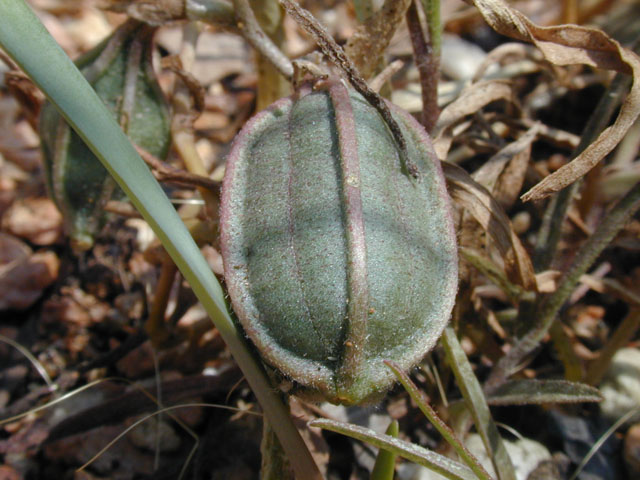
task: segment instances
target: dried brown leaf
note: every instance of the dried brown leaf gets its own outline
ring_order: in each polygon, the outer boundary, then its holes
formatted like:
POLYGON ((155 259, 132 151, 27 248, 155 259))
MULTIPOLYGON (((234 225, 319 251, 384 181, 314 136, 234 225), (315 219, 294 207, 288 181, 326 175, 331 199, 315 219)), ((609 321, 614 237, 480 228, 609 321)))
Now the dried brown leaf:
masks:
POLYGON ((433 132, 434 146, 437 156, 441 159, 445 159, 450 148, 453 138, 451 127, 463 118, 476 112, 494 101, 503 99, 514 102, 515 98, 510 82, 503 80, 493 80, 472 84, 463 91, 458 98, 444 109, 442 111, 433 132))
POLYGON ((449 192, 452 198, 464 207, 494 240, 497 248, 503 258, 507 275, 510 280, 528 290, 536 290, 536 281, 531 260, 513 229, 509 219, 500 205, 485 188, 474 180, 461 168, 449 163, 442 162, 443 169, 447 182, 449 192))
POLYGON ((480 167, 472 176, 476 181, 491 191, 494 197, 505 209, 512 205, 517 198, 523 183, 531 151, 531 145, 538 135, 540 124, 535 124, 515 141, 505 146, 480 167))
POLYGON ((523 201, 540 199, 562 189, 587 173, 619 143, 640 113, 640 58, 600 30, 574 25, 566 25, 543 27, 536 25, 519 12, 509 7, 501 0, 471 0, 491 27, 498 32, 516 39, 534 43, 542 52, 546 59, 557 65, 583 64, 633 75, 634 81, 614 124, 603 131, 597 139, 571 162, 547 177, 522 196, 523 201))

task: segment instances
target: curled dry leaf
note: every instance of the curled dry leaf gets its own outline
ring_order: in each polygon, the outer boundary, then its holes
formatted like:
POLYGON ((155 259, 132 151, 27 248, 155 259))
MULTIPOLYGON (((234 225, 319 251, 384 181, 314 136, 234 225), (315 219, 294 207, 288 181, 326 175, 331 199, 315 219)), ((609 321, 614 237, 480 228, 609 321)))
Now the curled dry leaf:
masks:
POLYGON ((523 184, 531 151, 531 145, 537 137, 541 125, 536 123, 515 141, 507 145, 494 155, 477 170, 473 173, 472 177, 491 192, 496 200, 506 209, 514 203, 523 184))
POLYGON ((614 124, 603 131, 597 139, 571 162, 547 177, 522 196, 523 202, 543 198, 562 189, 587 173, 619 143, 640 113, 640 58, 600 30, 573 25, 566 25, 543 27, 536 25, 519 12, 509 7, 501 0, 471 0, 491 27, 498 32, 516 39, 533 43, 539 48, 547 60, 557 65, 583 64, 633 75, 634 81, 614 124))
POLYGON ((473 84, 466 88, 455 101, 446 107, 441 113, 433 132, 433 144, 437 155, 441 160, 445 159, 453 141, 452 127, 463 118, 476 112, 494 101, 503 99, 511 102, 515 102, 515 97, 510 82, 503 80, 492 80, 473 84))
POLYGON ((461 168, 449 163, 442 162, 443 171, 446 179, 449 193, 456 203, 464 207, 494 240, 497 248, 503 258, 508 279, 528 290, 536 291, 537 285, 531 260, 512 227, 508 217, 500 205, 485 188, 474 180, 461 168))

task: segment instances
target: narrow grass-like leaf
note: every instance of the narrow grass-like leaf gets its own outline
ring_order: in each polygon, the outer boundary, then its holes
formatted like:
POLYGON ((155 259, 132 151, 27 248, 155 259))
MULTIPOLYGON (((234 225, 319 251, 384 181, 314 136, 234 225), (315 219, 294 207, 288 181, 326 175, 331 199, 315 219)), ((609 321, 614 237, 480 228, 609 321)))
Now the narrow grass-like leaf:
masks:
MULTIPOLYGON (((371 473, 370 480, 393 480, 397 455, 393 452, 383 449, 379 449, 373 469, 371 473)), ((393 420, 389 425, 385 433, 386 435, 397 438, 399 433, 399 425, 397 420, 393 420)))
POLYGON ((586 384, 561 380, 512 380, 503 384, 491 393, 487 401, 491 405, 516 405, 560 403, 601 402, 602 397, 599 391, 595 388, 586 384))
POLYGON ((451 480, 477 480, 476 476, 468 467, 441 455, 428 450, 418 445, 376 432, 370 429, 351 424, 325 419, 319 419, 309 422, 309 426, 316 427, 342 434, 384 449, 394 452, 399 456, 425 467, 451 480))
POLYGON ((436 412, 430 405, 426 397, 411 380, 407 374, 400 369, 397 365, 390 361, 385 361, 385 364, 389 367, 417 405, 430 422, 450 445, 454 448, 464 463, 482 480, 490 480, 490 476, 466 447, 460 441, 448 425, 438 416, 436 412))
POLYGON ((494 422, 492 418, 482 389, 461 346, 453 328, 449 326, 445 330, 441 339, 448 362, 456 378, 459 387, 474 421, 477 430, 481 437, 488 455, 500 480, 516 480, 515 470, 494 422))
POLYGON ((53 39, 23 0, 0 1, 0 45, 41 89, 83 139, 115 179, 154 231, 191 286, 223 337, 274 427, 300 478, 321 478, 321 474, 291 420, 289 412, 276 395, 263 369, 251 352, 243 336, 235 327, 226 309, 222 290, 206 261, 164 193, 110 113, 69 58, 53 39))

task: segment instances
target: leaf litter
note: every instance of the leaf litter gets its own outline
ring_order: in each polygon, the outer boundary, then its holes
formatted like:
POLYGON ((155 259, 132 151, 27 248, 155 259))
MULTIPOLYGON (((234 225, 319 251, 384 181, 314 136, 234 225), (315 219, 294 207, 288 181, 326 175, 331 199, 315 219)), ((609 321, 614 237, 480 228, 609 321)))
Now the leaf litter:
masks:
MULTIPOLYGON (((582 177, 611 152, 633 124, 638 114, 638 58, 598 29, 572 26, 540 27, 501 0, 471 1, 494 29, 517 40, 536 45, 505 43, 490 51, 472 78, 445 82, 463 90, 442 110, 433 138, 438 157, 458 165, 443 164, 450 191, 463 218, 461 235, 476 237, 466 252, 471 267, 462 279, 473 293, 463 288, 458 322, 463 346, 478 370, 494 362, 517 334, 517 308, 531 296, 555 291, 564 259, 552 270, 535 272, 530 255, 545 198, 582 177), (607 81, 607 77, 589 72, 590 67, 633 75, 634 81, 615 122, 581 154, 563 166, 564 160, 579 142, 575 126, 541 120, 536 102, 548 94, 548 102, 607 81), (572 69, 564 66, 577 64, 589 67, 572 69), (522 197, 522 190, 540 182, 522 197), (492 328, 482 332, 483 321, 492 328), (553 155, 564 159, 554 164, 553 155)), ((11 265, 31 265, 25 275, 0 275, 0 281, 19 282, 9 289, 0 288, 0 298, 13 291, 24 297, 10 304, 17 316, 10 327, 31 339, 30 346, 55 379, 77 369, 85 382, 116 371, 147 382, 153 374, 154 355, 158 354, 163 386, 179 389, 192 383, 188 375, 205 368, 224 369, 229 363, 220 340, 204 317, 184 321, 193 299, 177 279, 171 291, 167 317, 176 322, 174 342, 157 352, 136 336, 157 286, 159 263, 136 248, 136 231, 115 221, 97 250, 71 267, 60 240, 59 222, 44 197, 30 122, 14 113, 16 108, 0 102, 3 129, 0 133, 0 207, 2 235, 6 236, 11 265), (36 332, 21 323, 29 311, 44 318, 36 332), (28 260, 40 266, 46 256, 47 273, 36 269, 28 260)), ((637 250, 638 221, 634 220, 615 242, 624 253, 624 260, 609 259, 614 267, 603 277, 583 276, 581 288, 588 293, 577 299, 569 312, 577 317, 565 325, 576 357, 588 365, 601 352, 605 360, 616 338, 623 337, 624 345, 637 343, 637 336, 615 335, 606 329, 615 307, 594 305, 593 294, 614 297, 616 302, 636 307, 638 271, 621 264, 637 250)), ((197 71, 226 72, 207 76, 204 109, 195 132, 211 152, 210 168, 224 169, 219 153, 250 112, 256 82, 245 52, 234 52, 225 64, 224 51, 196 60, 197 71)), ((80 408, 62 422, 25 420, 26 429, 5 430, 16 448, 28 446, 27 459, 39 453, 51 463, 78 463, 72 451, 77 448, 84 458, 106 444, 120 429, 100 426, 106 422, 91 416, 92 408, 80 408), (39 446, 50 432, 79 424, 97 427, 45 449, 39 446)), ((375 71, 385 49, 398 53, 405 65, 390 79, 393 90, 416 86, 405 24, 397 10, 387 23, 383 14, 356 28, 351 7, 338 4, 339 15, 322 17, 362 62, 361 69, 375 71), (370 33, 383 31, 378 39, 370 33)), ((579 385, 529 382, 523 378, 562 378, 562 362, 543 354, 542 360, 494 393, 492 404, 509 404, 532 402, 595 400, 598 393, 579 385)), ((119 21, 83 5, 61 6, 64 2, 33 0, 46 22, 73 55, 93 45, 95 38, 87 25, 110 26, 119 21), (85 14, 91 19, 82 27, 85 14)), ((559 252, 575 250, 603 215, 610 200, 619 197, 637 165, 637 149, 614 169, 597 170, 597 177, 607 182, 607 197, 596 197, 588 214, 573 210, 559 252)), ((117 475, 128 469, 141 475, 153 471, 149 447, 131 442, 116 448, 97 465, 93 473, 117 475), (112 461, 135 450, 119 468, 112 461)), ((10 389, 9 407, 35 405, 44 393, 30 397, 21 386, 10 389)), ((427 429, 406 423, 411 407, 402 410, 403 429, 413 440, 430 437, 427 429)), ((179 52, 179 42, 171 39, 180 29, 162 28, 163 48, 179 52)), ((120 400, 137 402, 140 410, 153 411, 155 403, 142 401, 130 390, 120 400)), ((472 33, 477 25, 461 16, 462 20, 445 20, 445 28, 452 25, 472 33)), ((98 400, 97 409, 105 416, 113 405, 111 396, 98 400)), ((441 388, 448 395, 460 395, 446 377, 441 388)), ((240 387, 233 398, 251 402, 247 389, 240 387)), ((447 2, 442 11, 460 13, 458 2, 447 2)), ((322 2, 309 1, 315 12, 330 11, 322 2)), ((19 463, 5 466, 20 476, 26 472, 19 463)), ((441 395, 426 382, 421 386, 436 399, 441 395)), ((189 198, 189 191, 175 189, 176 197, 189 198)), ((207 34, 205 43, 216 44, 216 34, 207 34)), ((404 9, 410 2, 385 2, 388 8, 396 3, 404 9)), ((637 317, 622 324, 637 328, 637 317)), ((389 402, 402 402, 402 396, 394 394, 389 402)), ((21 370, 25 384, 34 378, 21 370)), ((231 32, 223 35, 238 40, 231 32)), ((324 454, 317 459, 328 463, 324 454)))

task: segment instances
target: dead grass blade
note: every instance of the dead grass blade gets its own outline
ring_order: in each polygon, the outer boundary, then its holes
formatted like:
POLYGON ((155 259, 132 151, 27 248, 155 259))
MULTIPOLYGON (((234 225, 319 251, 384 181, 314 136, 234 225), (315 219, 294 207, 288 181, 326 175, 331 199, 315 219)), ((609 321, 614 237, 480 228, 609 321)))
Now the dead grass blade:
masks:
POLYGON ((557 65, 582 64, 633 75, 634 81, 630 90, 613 125, 604 130, 596 140, 571 162, 547 177, 522 196, 523 201, 538 200, 564 188, 587 173, 619 143, 640 113, 640 58, 600 30, 574 25, 566 25, 543 27, 536 25, 519 12, 509 7, 501 0, 471 0, 491 27, 498 32, 516 39, 533 43, 539 48, 547 60, 557 65))
POLYGON ((506 100, 511 102, 515 102, 515 96, 509 81, 501 80, 492 80, 475 83, 466 88, 455 101, 443 109, 433 132, 434 146, 437 155, 441 160, 445 159, 451 146, 453 140, 452 127, 459 121, 465 117, 475 113, 486 105, 498 100, 506 100))
POLYGON ((442 162, 443 169, 447 182, 449 193, 453 199, 464 207, 485 230, 492 238, 504 261, 506 273, 510 280, 528 290, 535 291, 537 286, 533 268, 530 258, 513 229, 509 219, 500 205, 485 188, 474 180, 461 168, 449 163, 442 162))

